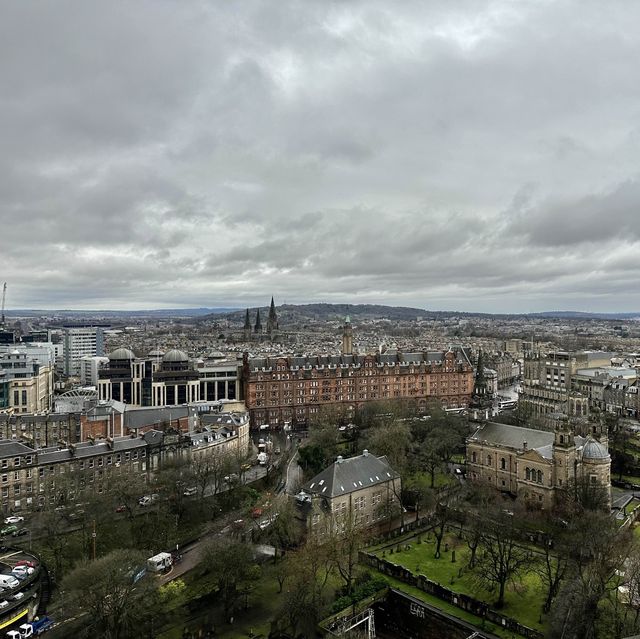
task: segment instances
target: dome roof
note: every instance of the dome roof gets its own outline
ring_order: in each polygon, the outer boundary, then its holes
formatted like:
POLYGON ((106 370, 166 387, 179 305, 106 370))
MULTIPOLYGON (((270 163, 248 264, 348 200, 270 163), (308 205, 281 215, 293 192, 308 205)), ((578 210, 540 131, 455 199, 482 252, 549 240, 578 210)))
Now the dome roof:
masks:
POLYGON ((114 351, 108 355, 109 360, 133 360, 135 357, 134 353, 130 350, 126 348, 119 348, 114 351))
POLYGON ((163 356, 162 361, 165 362, 188 362, 189 360, 188 355, 183 351, 175 349, 169 351, 163 356))
POLYGON ((584 444, 582 456, 584 460, 609 460, 609 454, 606 446, 595 440, 589 438, 585 444, 584 444))

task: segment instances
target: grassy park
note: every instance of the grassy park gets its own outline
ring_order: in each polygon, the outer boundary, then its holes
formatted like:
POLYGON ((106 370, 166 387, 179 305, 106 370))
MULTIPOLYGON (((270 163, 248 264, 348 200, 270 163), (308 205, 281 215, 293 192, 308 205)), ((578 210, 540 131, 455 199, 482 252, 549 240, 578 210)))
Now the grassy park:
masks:
MULTIPOLYGON (((435 540, 432 535, 425 534, 415 537, 393 548, 375 550, 376 555, 408 569, 415 574, 421 574, 453 591, 468 595, 485 602, 491 606, 496 601, 496 594, 488 589, 481 580, 477 568, 469 569, 470 551, 465 541, 452 532, 445 536, 442 546, 440 559, 434 559, 435 540), (411 549, 406 550, 407 544, 411 549)), ((545 592, 539 576, 535 571, 530 570, 522 574, 515 584, 508 584, 505 605, 500 612, 517 620, 524 625, 539 630, 544 630, 544 620, 540 618, 545 592)))

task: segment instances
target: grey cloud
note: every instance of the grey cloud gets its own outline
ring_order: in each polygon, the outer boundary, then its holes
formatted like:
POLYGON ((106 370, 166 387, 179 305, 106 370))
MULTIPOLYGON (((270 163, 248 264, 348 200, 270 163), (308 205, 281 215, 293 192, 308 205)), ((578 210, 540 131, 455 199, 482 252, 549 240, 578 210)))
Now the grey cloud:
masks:
POLYGON ((29 0, 9 0, 0 23, 0 203, 2 279, 9 279, 15 305, 149 306, 255 303, 273 291, 280 300, 372 301, 497 311, 590 306, 592 299, 626 311, 640 307, 639 294, 623 290, 639 275, 637 226, 640 90, 634 82, 640 39, 627 28, 640 19, 640 6, 614 3, 604 14, 599 3, 564 0, 555 3, 463 0, 445 3, 361 1, 255 2, 238 4, 150 0, 113 6, 96 0, 62 0, 52 5, 29 0))

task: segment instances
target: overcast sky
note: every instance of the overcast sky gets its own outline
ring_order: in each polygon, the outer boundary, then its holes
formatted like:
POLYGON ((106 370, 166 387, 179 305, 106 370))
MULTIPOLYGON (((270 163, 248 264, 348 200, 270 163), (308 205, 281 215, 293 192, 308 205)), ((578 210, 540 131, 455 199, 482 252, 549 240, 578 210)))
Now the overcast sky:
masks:
POLYGON ((640 83, 638 79, 640 3, 627 0, 440 1, 202 1, 6 0, 0 18, 0 282, 8 280, 7 307, 130 309, 187 306, 238 306, 290 302, 384 303, 448 310, 519 312, 557 309, 640 311, 640 83))

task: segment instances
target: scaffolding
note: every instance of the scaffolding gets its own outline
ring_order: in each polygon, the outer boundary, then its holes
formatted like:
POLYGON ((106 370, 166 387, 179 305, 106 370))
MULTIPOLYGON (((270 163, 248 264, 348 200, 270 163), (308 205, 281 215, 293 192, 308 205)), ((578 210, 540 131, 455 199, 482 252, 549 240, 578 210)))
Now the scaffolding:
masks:
POLYGON ((374 613, 373 609, 369 608, 349 618, 342 619, 332 627, 328 629, 329 633, 334 636, 340 637, 345 635, 362 624, 366 624, 365 635, 367 639, 373 639, 376 637, 375 630, 374 613))

